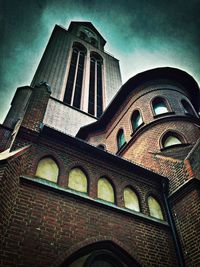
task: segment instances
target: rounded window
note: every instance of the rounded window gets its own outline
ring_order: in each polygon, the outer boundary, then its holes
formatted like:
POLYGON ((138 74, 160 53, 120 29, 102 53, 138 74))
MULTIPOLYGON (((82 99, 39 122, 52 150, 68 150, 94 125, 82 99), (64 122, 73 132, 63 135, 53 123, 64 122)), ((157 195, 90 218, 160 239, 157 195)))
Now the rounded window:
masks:
POLYGON ((87 193, 87 178, 83 171, 79 168, 74 168, 70 171, 69 176, 68 187, 72 189, 80 192, 87 193))
POLYGON ((190 102, 187 102, 187 101, 183 99, 184 100, 181 100, 182 105, 184 109, 185 114, 187 114, 195 116, 192 106, 188 103, 190 102))
POLYGON ((124 203, 125 207, 132 210, 137 211, 139 212, 140 210, 138 198, 135 192, 129 187, 128 187, 124 189, 124 203))
POLYGON ((148 198, 148 203, 150 214, 150 216, 155 217, 155 218, 163 220, 164 219, 163 216, 160 204, 159 203, 154 197, 150 196, 148 198))
POLYGON ((169 112, 169 109, 167 105, 166 100, 160 97, 155 98, 152 102, 153 110, 156 116, 157 115, 163 114, 169 112))
POLYGON ((162 147, 165 148, 173 146, 182 144, 183 143, 183 139, 182 136, 181 136, 175 132, 168 132, 163 136, 162 141, 162 147))
POLYGON ((120 129, 117 135, 117 141, 118 151, 125 143, 125 138, 123 129, 120 129))
POLYGON ((45 157, 40 160, 37 167, 36 174, 34 174, 38 177, 43 178, 52 182, 57 183, 58 176, 59 174, 59 170, 58 166, 54 160, 50 157, 45 157))
POLYGON ((101 178, 98 180, 97 197, 100 199, 114 203, 115 202, 114 191, 113 187, 109 181, 105 178, 101 178))
POLYGON ((142 117, 139 111, 137 110, 135 111, 134 111, 132 115, 131 120, 133 131, 134 131, 141 126, 143 122, 142 117))

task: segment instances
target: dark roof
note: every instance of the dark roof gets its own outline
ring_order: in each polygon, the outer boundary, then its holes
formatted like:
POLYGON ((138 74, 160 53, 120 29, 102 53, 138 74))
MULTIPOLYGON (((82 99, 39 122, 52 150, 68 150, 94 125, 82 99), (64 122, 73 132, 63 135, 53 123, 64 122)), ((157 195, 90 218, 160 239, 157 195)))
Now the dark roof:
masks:
POLYGON ((197 83, 192 76, 185 72, 179 69, 168 67, 158 68, 149 70, 138 74, 128 80, 120 89, 110 104, 97 122, 81 127, 79 131, 76 136, 84 139, 91 131, 96 130, 103 130, 107 124, 111 119, 122 104, 133 90, 144 83, 149 82, 154 80, 167 79, 178 83, 182 85, 187 91, 190 97, 190 99, 197 112, 199 111, 199 102, 200 94, 199 87, 197 83))
POLYGON ((78 25, 84 26, 89 28, 102 38, 104 44, 105 46, 106 41, 103 37, 97 30, 93 25, 91 22, 83 21, 72 21, 69 26, 68 30, 69 32, 75 27, 78 25))

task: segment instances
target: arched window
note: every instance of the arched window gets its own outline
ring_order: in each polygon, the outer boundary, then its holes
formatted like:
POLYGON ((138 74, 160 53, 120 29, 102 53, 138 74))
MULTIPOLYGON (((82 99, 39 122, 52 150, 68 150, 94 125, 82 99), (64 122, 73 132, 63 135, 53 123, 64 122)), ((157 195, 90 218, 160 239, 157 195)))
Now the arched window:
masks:
POLYGON ((136 211, 140 211, 139 203, 138 198, 136 194, 130 187, 126 187, 124 190, 124 204, 126 208, 136 211))
POLYGON ((139 111, 137 110, 135 110, 132 115, 131 120, 133 130, 134 132, 137 128, 141 127, 140 126, 143 122, 142 117, 139 111))
POLYGON ((59 174, 59 170, 58 166, 54 160, 50 157, 43 157, 39 162, 37 168, 36 173, 35 175, 41 178, 43 178, 55 183, 57 183, 58 176, 59 174))
POLYGON ((189 102, 183 99, 182 98, 181 102, 184 109, 184 112, 187 114, 195 116, 195 114, 192 107, 189 103, 189 102))
POLYGON ((160 204, 158 202, 154 197, 150 196, 148 198, 148 203, 150 214, 151 216, 156 218, 159 219, 163 220, 163 216, 160 204))
POLYGON ((118 151, 125 143, 125 138, 123 129, 120 129, 117 135, 117 141, 118 151))
POLYGON ((176 145, 182 144, 183 142, 182 140, 184 139, 175 132, 170 132, 172 131, 168 132, 163 136, 162 141, 162 147, 164 148, 176 145))
POLYGON ((87 178, 83 171, 79 168, 73 168, 70 172, 69 174, 68 187, 77 191, 87 193, 87 178))
POLYGON ((98 117, 100 117, 103 111, 103 96, 102 77, 102 68, 103 60, 101 56, 96 53, 91 53, 90 62, 90 72, 89 91, 88 111, 90 114, 98 117))
POLYGON ((167 105, 166 100, 160 97, 156 97, 152 102, 153 110, 155 114, 156 115, 163 114, 169 112, 169 109, 167 105))
POLYGON ((100 144, 96 147, 103 150, 105 150, 105 145, 101 144, 100 144))
POLYGON ((110 182, 105 178, 101 178, 98 180, 97 197, 100 199, 114 203, 115 202, 114 191, 114 190, 110 182))
POLYGON ((82 87, 84 68, 84 63, 85 59, 86 49, 83 45, 79 43, 74 43, 72 54, 70 66, 67 83, 64 98, 64 102, 73 106, 77 108, 80 108, 81 103, 82 87))

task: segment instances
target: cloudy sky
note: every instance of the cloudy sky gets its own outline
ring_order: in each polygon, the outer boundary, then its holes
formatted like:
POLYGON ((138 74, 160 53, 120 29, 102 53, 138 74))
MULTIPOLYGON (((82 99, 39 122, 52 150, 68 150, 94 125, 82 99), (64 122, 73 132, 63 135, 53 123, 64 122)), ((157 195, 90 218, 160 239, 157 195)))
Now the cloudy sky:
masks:
POLYGON ((191 74, 200 85, 200 0, 125 0, 0 0, 0 102, 0 121, 1 123, 9 107, 12 98, 17 87, 30 84, 35 71, 54 26, 56 24, 62 25, 67 28, 71 20, 80 20, 91 21, 107 41, 105 49, 110 53, 120 60, 123 83, 132 76, 139 72, 152 68, 163 66, 170 66, 180 68, 191 74))

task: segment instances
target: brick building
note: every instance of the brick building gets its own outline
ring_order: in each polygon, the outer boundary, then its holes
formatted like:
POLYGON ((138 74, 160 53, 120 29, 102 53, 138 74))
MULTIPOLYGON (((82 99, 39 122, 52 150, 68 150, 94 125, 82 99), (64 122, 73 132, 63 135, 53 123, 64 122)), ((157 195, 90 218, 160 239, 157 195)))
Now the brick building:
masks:
POLYGON ((1 235, 0 266, 38 266, 100 267, 169 266, 200 266, 200 135, 199 104, 200 96, 198 84, 189 74, 181 70, 167 67, 150 70, 136 75, 122 86, 118 60, 104 51, 105 40, 90 22, 72 22, 67 30, 56 24, 31 85, 18 88, 4 122, 0 127, 0 161, 1 235))

